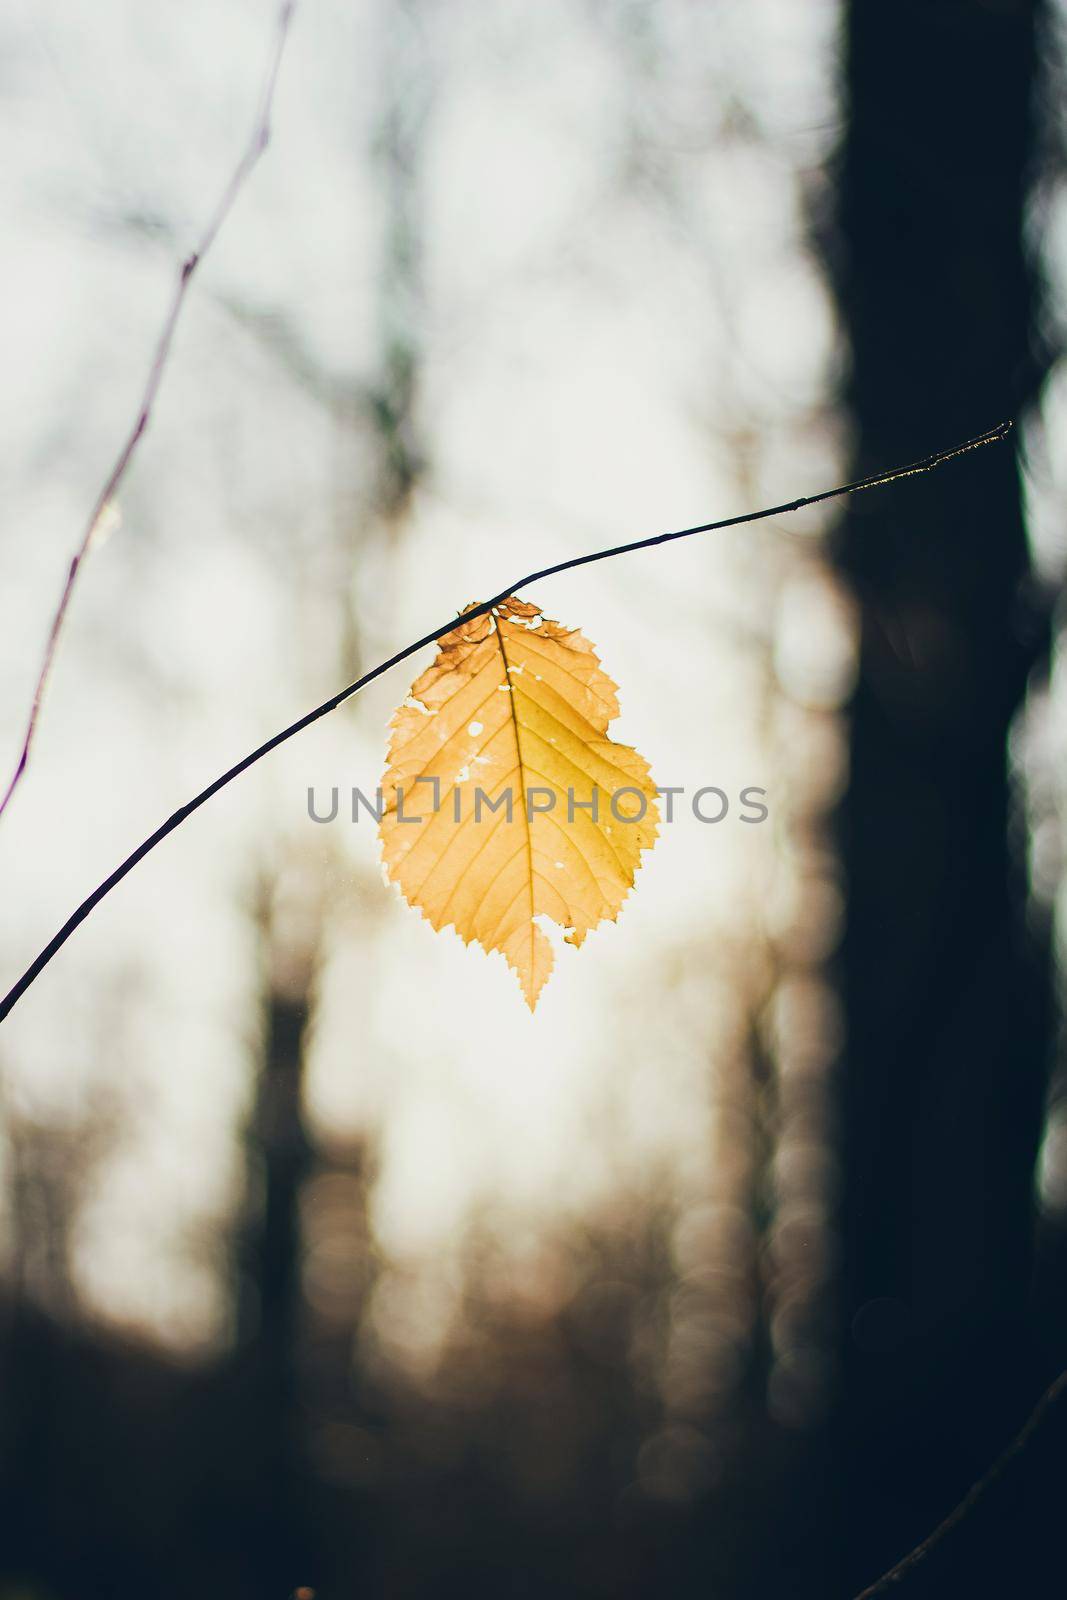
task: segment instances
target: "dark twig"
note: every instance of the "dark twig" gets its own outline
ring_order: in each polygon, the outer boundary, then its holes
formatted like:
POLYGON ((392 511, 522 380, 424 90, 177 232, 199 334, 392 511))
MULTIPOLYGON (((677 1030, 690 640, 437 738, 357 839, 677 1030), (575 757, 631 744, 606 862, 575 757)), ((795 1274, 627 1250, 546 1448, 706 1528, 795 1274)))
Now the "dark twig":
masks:
POLYGON ((61 595, 50 626, 15 768, 0 802, 0 816, 4 812, 27 768, 60 637, 81 567, 122 483, 140 441, 148 427, 188 288, 194 273, 210 249, 246 181, 269 143, 271 110, 284 47, 296 0, 284 0, 279 13, 276 37, 250 141, 226 185, 197 245, 181 264, 174 296, 159 336, 135 421, 95 502, 78 547, 70 561, 61 595))
MULTIPOLYGON (((344 703, 367 685, 426 646, 435 642, 456 627, 455 615, 410 644, 253 750, 179 809, 148 837, 84 900, 0 1003, 0 1023, 80 924, 123 878, 148 854, 206 802, 263 757, 344 703)), ((535 583, 574 568, 703 533, 716 531, 791 513, 803 508, 929 471, 968 452, 1007 438, 1012 423, 1004 422, 978 436, 907 465, 865 477, 850 483, 779 505, 633 541, 569 559, 528 574, 464 614, 468 622, 488 613, 506 598, 535 583)))
POLYGON ((1063 1372, 1047 1389, 1023 1427, 1001 1455, 942 1522, 919 1544, 879 1579, 860 1593, 855 1600, 871 1600, 896 1592, 922 1562, 973 1513, 994 1486, 1015 1463, 1047 1421, 1067 1391, 1067 1372, 1063 1372))

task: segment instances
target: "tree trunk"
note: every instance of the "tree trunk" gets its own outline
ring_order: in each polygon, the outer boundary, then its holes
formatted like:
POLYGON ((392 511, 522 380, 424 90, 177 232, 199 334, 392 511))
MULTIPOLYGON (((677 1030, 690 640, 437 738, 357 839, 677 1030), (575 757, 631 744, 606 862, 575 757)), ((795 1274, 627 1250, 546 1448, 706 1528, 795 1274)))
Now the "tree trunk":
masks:
MULTIPOLYGON (((1028 561, 1015 459, 1003 445, 851 504, 836 551, 861 605, 861 672, 851 716, 851 784, 839 825, 850 910, 840 969, 847 1033, 842 1089, 843 1516, 847 1585, 856 1590, 919 1540, 975 1480, 1025 1416, 1047 1379, 1026 1314, 1033 1228, 1032 1181, 1050 1039, 1047 947, 1024 919, 1024 865, 1014 844, 1007 734, 1045 640, 1024 602, 1028 561)), ((847 19, 848 131, 843 151, 834 268, 854 361, 847 392, 857 432, 857 472, 910 459, 1014 415, 1036 388, 1031 286, 1022 248, 1023 209, 1031 158, 1037 5, 973 0, 853 0, 847 19)))

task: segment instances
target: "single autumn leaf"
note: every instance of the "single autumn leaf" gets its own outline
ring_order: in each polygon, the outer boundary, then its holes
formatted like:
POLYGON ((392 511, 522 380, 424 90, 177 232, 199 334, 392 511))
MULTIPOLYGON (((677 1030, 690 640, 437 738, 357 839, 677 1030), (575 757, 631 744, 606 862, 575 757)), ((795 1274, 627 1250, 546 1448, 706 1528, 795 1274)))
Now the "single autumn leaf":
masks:
POLYGON ((618 712, 617 689, 584 636, 542 616, 540 608, 512 597, 442 637, 436 661, 414 682, 410 696, 393 715, 380 830, 386 873, 438 931, 452 925, 463 939, 502 953, 517 975, 531 1011, 553 967, 552 946, 535 919, 546 916, 566 930, 566 940, 577 947, 599 922, 616 919, 644 851, 655 842, 659 812, 648 764, 634 749, 610 740, 606 730, 618 712))

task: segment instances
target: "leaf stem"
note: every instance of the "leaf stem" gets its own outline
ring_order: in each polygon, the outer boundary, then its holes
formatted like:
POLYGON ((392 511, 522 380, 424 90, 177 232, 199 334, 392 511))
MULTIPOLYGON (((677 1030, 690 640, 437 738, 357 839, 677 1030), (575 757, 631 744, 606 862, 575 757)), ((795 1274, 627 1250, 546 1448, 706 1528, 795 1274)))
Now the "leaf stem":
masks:
MULTIPOLYGON (((0 1023, 94 908, 157 846, 209 800, 264 757, 331 712, 388 671, 454 629, 458 619, 453 615, 255 748, 177 810, 120 863, 118 867, 85 898, 0 1002, 0 1023)), ((540 581, 578 567, 693 536, 763 520, 930 471, 969 452, 1006 439, 1013 425, 1008 420, 976 436, 911 463, 778 505, 632 541, 552 564, 516 580, 491 598, 463 613, 464 622, 486 614, 518 591, 540 581)))

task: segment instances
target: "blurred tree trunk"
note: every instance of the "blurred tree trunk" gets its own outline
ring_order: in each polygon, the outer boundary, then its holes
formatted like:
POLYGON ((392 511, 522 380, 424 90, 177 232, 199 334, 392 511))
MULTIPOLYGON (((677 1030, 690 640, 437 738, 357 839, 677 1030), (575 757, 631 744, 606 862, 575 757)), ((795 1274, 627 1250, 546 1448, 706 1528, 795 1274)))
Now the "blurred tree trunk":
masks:
MULTIPOLYGON (((1024 923, 1024 864, 1011 839, 1013 814, 1006 742, 1030 674, 1045 654, 1041 622, 1026 605, 1028 562, 1016 465, 1009 447, 994 447, 925 479, 857 499, 848 510, 836 552, 861 608, 861 671, 851 719, 851 787, 839 822, 850 912, 840 968, 848 1036, 842 1088, 844 1379, 842 1401, 847 1582, 858 1589, 931 1529, 1019 1425, 1046 1380, 1027 1312, 1033 1229, 1032 1180, 1050 1039, 1048 959, 1043 933, 1024 923)), ((835 274, 854 363, 847 392, 857 433, 857 472, 906 460, 1018 414, 1040 379, 1021 226, 1031 162, 1036 40, 1042 6, 1018 0, 900 0, 893 5, 852 0, 845 39, 849 121, 841 162, 835 274)))
POLYGON ((316 949, 301 918, 279 915, 277 882, 265 892, 260 914, 264 991, 264 1036, 255 1107, 246 1136, 248 1175, 247 1213, 238 1235, 239 1315, 236 1384, 238 1454, 261 1532, 255 1542, 253 1571, 277 1577, 283 1592, 289 1592, 313 1570, 314 1541, 309 1524, 304 1422, 299 1377, 299 1345, 302 1313, 300 1196, 313 1157, 303 1121, 303 1077, 316 949))

